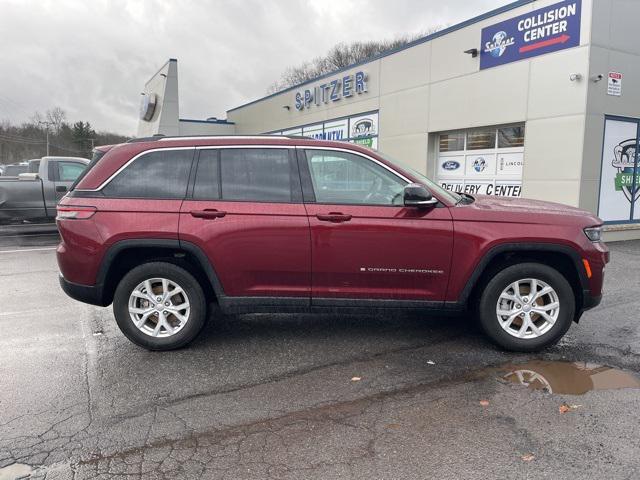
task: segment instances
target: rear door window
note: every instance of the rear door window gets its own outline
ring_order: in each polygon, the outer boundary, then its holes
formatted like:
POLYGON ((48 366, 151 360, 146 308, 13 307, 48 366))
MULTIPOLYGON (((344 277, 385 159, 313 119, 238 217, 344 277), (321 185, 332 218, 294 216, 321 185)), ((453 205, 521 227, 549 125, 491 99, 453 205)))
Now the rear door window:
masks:
POLYGON ((58 161, 57 164, 57 172, 58 170, 57 180, 63 182, 74 182, 81 174, 85 170, 86 166, 85 164, 78 162, 72 162, 58 161))
POLYGON ((183 150, 171 150, 150 152, 137 158, 115 177, 102 189, 105 196, 123 198, 183 199, 186 195, 188 181, 194 152, 192 148, 183 150))
MULTIPOLYGON (((287 149, 247 148, 221 149, 219 160, 220 197, 222 200, 288 203, 301 201, 301 193, 300 180, 294 155, 287 149)), ((209 167, 206 174, 201 178, 207 178, 209 182, 215 182, 216 178, 215 168, 209 167)), ((198 186, 200 182, 200 165, 194 193, 198 191, 198 186)), ((210 157, 209 161, 219 161, 210 157)))

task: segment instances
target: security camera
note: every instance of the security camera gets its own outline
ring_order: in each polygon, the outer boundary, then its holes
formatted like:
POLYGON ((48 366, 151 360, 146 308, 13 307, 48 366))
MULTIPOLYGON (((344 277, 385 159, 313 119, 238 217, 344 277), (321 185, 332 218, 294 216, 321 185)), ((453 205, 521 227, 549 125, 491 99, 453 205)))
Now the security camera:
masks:
POLYGON ((591 80, 595 83, 596 83, 600 81, 604 78, 603 74, 592 75, 591 80))
POLYGON ((582 79, 582 75, 579 73, 574 73, 569 76, 570 81, 579 81, 582 79))

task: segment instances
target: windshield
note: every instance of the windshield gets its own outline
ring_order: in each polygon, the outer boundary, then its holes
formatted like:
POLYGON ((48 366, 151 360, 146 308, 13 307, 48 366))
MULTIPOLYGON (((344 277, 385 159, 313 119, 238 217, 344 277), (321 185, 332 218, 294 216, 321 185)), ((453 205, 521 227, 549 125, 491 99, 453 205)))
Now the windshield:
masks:
POLYGON ((461 196, 453 192, 445 190, 423 174, 401 162, 387 155, 380 152, 375 153, 391 164, 396 166, 412 174, 418 182, 427 187, 431 192, 436 194, 439 198, 445 198, 452 203, 456 204, 461 200, 461 196))

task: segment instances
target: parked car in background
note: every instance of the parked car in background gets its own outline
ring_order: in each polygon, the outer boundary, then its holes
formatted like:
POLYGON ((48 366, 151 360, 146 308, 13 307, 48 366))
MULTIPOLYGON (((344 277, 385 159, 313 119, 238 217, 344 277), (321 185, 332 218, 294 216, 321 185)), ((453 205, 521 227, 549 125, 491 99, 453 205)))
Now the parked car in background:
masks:
POLYGON ((194 339, 206 321, 208 305, 216 301, 222 312, 253 312, 364 311, 414 308, 433 311, 471 311, 492 341, 509 350, 534 351, 557 342, 584 311, 600 303, 605 265, 610 253, 601 240, 602 221, 589 212, 564 205, 540 201, 459 194, 446 191, 421 174, 377 152, 353 144, 288 137, 256 136, 252 137, 165 137, 114 146, 97 160, 58 205, 57 224, 62 238, 57 250, 61 287, 73 298, 96 305, 112 305, 119 328, 132 342, 154 351, 182 347, 194 339))
POLYGON ((16 177, 22 173, 27 173, 29 170, 29 162, 21 162, 19 163, 11 164, 4 166, 2 172, 2 176, 12 176, 16 177))
POLYGON ((85 169, 90 160, 77 157, 56 157, 50 156, 32 160, 21 166, 24 170, 15 176, 3 175, 0 179, 0 224, 30 223, 41 222, 53 222, 56 214, 56 204, 66 193, 73 183, 85 169))

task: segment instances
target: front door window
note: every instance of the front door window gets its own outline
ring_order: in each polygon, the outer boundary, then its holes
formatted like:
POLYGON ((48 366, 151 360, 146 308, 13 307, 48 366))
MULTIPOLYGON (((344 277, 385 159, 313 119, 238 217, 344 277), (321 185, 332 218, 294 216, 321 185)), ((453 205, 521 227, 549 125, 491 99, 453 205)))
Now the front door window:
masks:
POLYGON ((307 150, 306 154, 317 203, 332 204, 365 205, 403 205, 403 189, 407 182, 377 163, 360 156, 344 152, 319 150, 307 150))

